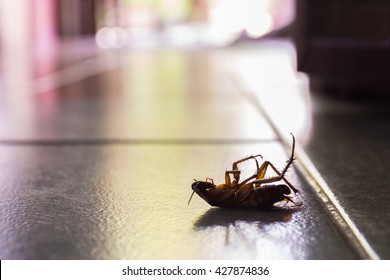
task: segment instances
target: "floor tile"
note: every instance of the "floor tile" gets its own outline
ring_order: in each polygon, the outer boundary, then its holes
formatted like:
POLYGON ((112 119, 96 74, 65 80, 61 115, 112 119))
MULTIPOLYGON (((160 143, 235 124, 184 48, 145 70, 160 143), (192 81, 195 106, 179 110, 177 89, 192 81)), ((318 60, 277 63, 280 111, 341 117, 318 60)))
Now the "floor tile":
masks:
MULTIPOLYGON (((253 48, 240 47, 229 49, 186 51, 163 50, 120 52, 115 53, 120 61, 113 69, 85 76, 78 81, 57 84, 54 78, 51 90, 30 95, 4 95, 0 104, 0 228, 0 255, 2 259, 302 259, 353 259, 357 256, 333 225, 325 208, 305 179, 293 170, 288 172, 288 177, 301 191, 297 199, 305 204, 301 207, 270 211, 225 210, 211 207, 196 195, 188 206, 193 179, 204 180, 207 176, 223 183, 225 172, 234 161, 249 155, 260 153, 281 169, 289 157, 268 121, 237 84, 235 69, 249 69, 253 59, 259 54, 262 71, 254 74, 260 87, 278 84, 279 91, 272 92, 277 96, 286 89, 294 88, 299 92, 301 88, 292 86, 293 77, 288 74, 278 76, 278 68, 268 66, 274 61, 284 67, 274 43, 253 48)), ((250 162, 242 166, 242 177, 252 175, 255 167, 250 162)), ((293 130, 300 142, 304 134, 293 130)))
POLYGON ((351 218, 380 257, 386 259, 390 259, 390 241, 388 237, 390 233, 388 225, 390 221, 390 207, 385 198, 390 194, 389 182, 390 177, 387 171, 390 160, 390 132, 388 128, 390 121, 390 114, 385 101, 352 102, 324 96, 313 96, 313 127, 311 139, 306 148, 308 154, 332 189, 337 198, 347 211, 351 218))
POLYGON ((5 98, 0 115, 0 140, 8 141, 17 140, 79 140, 102 139, 224 139, 274 139, 275 135, 266 121, 246 102, 239 95, 224 74, 218 62, 223 59, 216 53, 198 53, 163 51, 148 53, 123 53, 123 64, 117 69, 105 72, 59 88, 50 92, 29 96, 22 96, 5 98))
MULTIPOLYGON (((207 176, 214 178, 216 182, 222 182, 225 170, 230 168, 229 164, 240 157, 261 152, 278 166, 283 166, 287 157, 285 152, 277 142, 255 144, 199 145, 130 145, 76 146, 25 146, 1 147, 1 184, 0 225, 2 229, 0 236, 0 259, 309 259, 348 259, 356 257, 333 227, 324 210, 319 204, 314 194, 294 171, 289 171, 289 178, 301 191, 301 196, 295 199, 305 201, 302 209, 273 210, 265 211, 225 210, 212 207, 195 195, 190 204, 186 205, 192 191, 190 187, 194 178, 201 180, 207 176)), ((252 174, 254 166, 244 166, 243 172, 252 174)))

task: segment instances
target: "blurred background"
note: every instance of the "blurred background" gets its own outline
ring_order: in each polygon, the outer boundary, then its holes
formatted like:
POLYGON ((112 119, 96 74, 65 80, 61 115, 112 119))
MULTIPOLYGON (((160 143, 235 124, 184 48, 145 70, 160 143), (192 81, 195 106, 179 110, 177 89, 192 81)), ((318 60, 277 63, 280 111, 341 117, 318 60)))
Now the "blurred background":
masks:
POLYGON ((15 72, 20 77, 27 78, 41 76, 58 69, 60 63, 70 64, 76 62, 79 57, 95 55, 99 50, 131 48, 145 48, 168 47, 189 48, 227 46, 242 38, 257 38, 288 25, 294 20, 294 0, 281 1, 277 0, 248 0, 241 2, 226 0, 169 0, 165 1, 151 0, 144 1, 128 0, 37 0, 30 1, 20 0, 13 1, 0 0, 0 50, 3 72, 15 72), (66 49, 72 48, 72 56, 66 57, 66 49), (60 52, 62 57, 58 57, 60 52))
POLYGON ((134 0, 36 0, 29 1, 19 0, 0 0, 0 47, 3 72, 9 63, 20 75, 28 75, 32 71, 34 76, 42 75, 54 67, 53 57, 59 49, 63 52, 68 45, 77 41, 79 45, 78 55, 90 55, 97 51, 94 46, 103 49, 172 47, 189 48, 229 46, 240 40, 254 40, 267 36, 280 36, 293 38, 297 49, 298 69, 311 75, 316 85, 331 85, 344 89, 354 87, 373 88, 377 91, 388 87, 389 43, 389 6, 387 0, 363 1, 326 1, 284 0, 247 0, 243 1, 223 0, 169 0, 165 1, 151 0, 140 1, 134 0), (33 65, 34 69, 25 68, 17 69, 19 60, 24 65, 33 65))
POLYGON ((388 166, 390 161, 389 99, 390 73, 390 2, 386 0, 133 0, 0 0, 0 228, 0 258, 98 258, 241 258, 317 259, 390 258, 390 205, 382 198, 390 195, 388 166), (295 212, 280 213, 253 215, 248 220, 241 211, 230 213, 230 220, 221 220, 221 212, 213 211, 199 197, 186 209, 192 179, 209 176, 219 183, 230 163, 249 154, 264 153, 282 165, 291 146, 290 131, 297 137, 297 157, 317 168, 314 177, 291 172, 293 183, 299 186, 306 207, 295 212), (311 183, 318 173, 327 182, 330 196, 341 205, 356 228, 333 229, 339 218, 327 214, 328 210, 311 183), (198 244, 208 244, 211 235, 214 244, 200 250, 198 244))
POLYGON ((228 0, 171 0, 165 1, 149 0, 145 1, 129 0, 72 0, 68 1, 60 0, 28 1, 19 0, 13 1, 1 0, 2 22, 2 40, 5 45, 25 42, 33 45, 34 49, 51 48, 59 41, 91 36, 95 37, 97 45, 103 48, 114 48, 140 46, 152 47, 156 44, 164 44, 182 46, 198 44, 224 46, 233 42, 242 36, 256 38, 283 27, 291 23, 294 18, 294 1, 264 0, 246 0, 241 3, 228 0))

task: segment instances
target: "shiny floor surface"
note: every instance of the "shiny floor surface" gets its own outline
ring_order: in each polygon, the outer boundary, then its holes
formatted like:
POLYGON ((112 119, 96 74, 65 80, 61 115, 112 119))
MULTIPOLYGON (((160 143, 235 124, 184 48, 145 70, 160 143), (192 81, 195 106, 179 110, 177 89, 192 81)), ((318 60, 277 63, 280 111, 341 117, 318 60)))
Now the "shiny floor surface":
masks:
MULTIPOLYGON (((171 49, 133 50, 102 52, 71 65, 57 66, 56 71, 29 80, 22 76, 18 83, 6 75, 3 67, 0 115, 0 259, 355 259, 360 257, 344 234, 334 224, 333 218, 306 178, 293 166, 286 176, 300 191, 295 200, 304 202, 301 207, 286 205, 261 211, 212 208, 196 194, 188 205, 193 179, 213 178, 216 183, 223 183, 225 171, 230 169, 233 162, 248 155, 261 154, 282 170, 292 148, 283 144, 270 121, 254 103, 252 98, 260 98, 273 113, 285 108, 289 114, 278 114, 289 133, 293 132, 299 144, 308 148, 308 153, 325 177, 352 219, 380 256, 388 259, 387 226, 380 226, 381 209, 387 209, 385 203, 364 205, 367 188, 356 186, 357 198, 349 198, 350 190, 337 186, 344 181, 331 180, 343 172, 343 163, 333 170, 327 161, 322 160, 326 142, 316 125, 325 117, 312 118, 312 100, 308 103, 307 78, 294 72, 291 44, 284 42, 266 42, 260 44, 219 49, 175 50, 171 49), (378 215, 365 225, 370 218, 359 209, 378 215), (325 146, 319 147, 322 138, 325 146)), ((242 178, 252 175, 256 167, 252 161, 242 164, 242 178)))
POLYGON ((311 141, 307 146, 306 150, 327 182, 332 188, 333 192, 372 247, 381 258, 390 259, 390 205, 386 199, 390 194, 390 176, 388 171, 390 160, 390 121, 389 100, 382 97, 365 98, 356 101, 315 95, 312 100, 314 108, 313 113, 314 124, 311 141))

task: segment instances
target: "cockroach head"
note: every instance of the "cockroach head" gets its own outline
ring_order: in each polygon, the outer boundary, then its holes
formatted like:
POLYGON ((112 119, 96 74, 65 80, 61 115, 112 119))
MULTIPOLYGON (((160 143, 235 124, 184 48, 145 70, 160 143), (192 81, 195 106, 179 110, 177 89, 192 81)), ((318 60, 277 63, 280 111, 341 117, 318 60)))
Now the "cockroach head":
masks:
POLYGON ((213 183, 205 181, 198 181, 196 179, 194 183, 192 183, 191 187, 193 191, 188 202, 188 204, 189 204, 195 192, 202 197, 204 197, 203 194, 206 191, 210 189, 215 188, 215 186, 213 183))
POLYGON ((197 192, 196 191, 198 190, 202 192, 209 189, 214 188, 215 186, 214 184, 210 182, 200 181, 195 181, 191 186, 193 191, 197 192))

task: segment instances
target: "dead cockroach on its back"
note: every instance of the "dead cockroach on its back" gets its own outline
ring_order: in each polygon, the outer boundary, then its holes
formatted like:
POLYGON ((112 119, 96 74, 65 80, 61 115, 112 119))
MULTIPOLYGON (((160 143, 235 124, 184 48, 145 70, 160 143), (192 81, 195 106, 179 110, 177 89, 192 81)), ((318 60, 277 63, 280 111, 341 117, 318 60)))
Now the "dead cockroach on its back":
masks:
POLYGON ((221 184, 215 185, 213 179, 208 178, 204 181, 196 181, 191 185, 193 192, 188 202, 189 205, 194 193, 196 193, 212 206, 238 208, 266 208, 271 207, 276 203, 282 201, 291 202, 295 205, 297 205, 290 197, 291 192, 297 193, 298 191, 284 176, 294 160, 295 142, 295 136, 291 134, 293 139, 291 157, 287 160, 287 164, 281 172, 269 161, 264 161, 260 167, 257 158, 262 158, 261 155, 250 156, 233 163, 232 170, 225 172, 225 183, 221 184), (251 159, 255 160, 256 166, 256 170, 255 174, 240 182, 240 171, 237 165, 251 159), (268 168, 270 166, 277 176, 266 178, 265 175, 268 168), (270 183, 282 182, 278 184, 270 184, 270 183))

